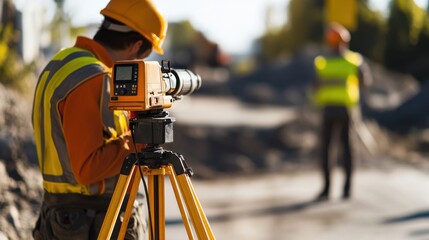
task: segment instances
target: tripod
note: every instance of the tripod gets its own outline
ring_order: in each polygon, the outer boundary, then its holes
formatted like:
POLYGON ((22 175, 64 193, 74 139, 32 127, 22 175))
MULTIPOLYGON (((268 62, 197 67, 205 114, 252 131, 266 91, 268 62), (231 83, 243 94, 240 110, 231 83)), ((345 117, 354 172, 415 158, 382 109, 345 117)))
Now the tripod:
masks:
POLYGON ((174 119, 169 117, 167 112, 163 111, 148 112, 138 112, 136 118, 129 123, 133 132, 135 126, 136 143, 144 143, 148 145, 138 153, 128 155, 125 159, 110 203, 98 237, 99 240, 110 239, 117 218, 122 204, 129 189, 129 196, 118 237, 118 239, 123 239, 125 235, 126 230, 133 206, 134 201, 138 191, 140 180, 138 173, 146 175, 148 180, 148 186, 149 222, 150 240, 165 240, 165 215, 164 176, 168 174, 187 234, 189 239, 194 239, 194 234, 200 239, 215 239, 214 235, 212 231, 191 183, 190 178, 193 174, 192 169, 188 167, 182 155, 162 149, 161 144, 173 141, 173 125, 174 119), (191 219, 193 228, 192 230, 189 218, 191 219))

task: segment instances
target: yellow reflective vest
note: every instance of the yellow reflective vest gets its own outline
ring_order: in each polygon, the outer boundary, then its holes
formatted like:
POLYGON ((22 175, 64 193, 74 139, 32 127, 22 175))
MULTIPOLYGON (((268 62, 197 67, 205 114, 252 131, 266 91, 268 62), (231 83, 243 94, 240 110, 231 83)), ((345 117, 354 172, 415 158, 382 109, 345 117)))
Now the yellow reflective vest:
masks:
POLYGON ((362 63, 362 58, 360 54, 348 51, 343 56, 327 57, 319 56, 315 58, 314 65, 316 70, 317 80, 318 81, 314 98, 316 105, 321 106, 340 106, 351 107, 355 105, 359 102, 359 67, 362 63))
MULTIPOLYGON (((83 185, 77 183, 70 165, 66 142, 62 129, 60 114, 58 108, 59 103, 67 97, 70 92, 86 81, 100 75, 106 75, 106 82, 102 88, 108 88, 107 77, 110 70, 90 52, 79 48, 74 47, 63 50, 55 55, 45 68, 39 78, 34 97, 32 121, 39 165, 43 176, 43 186, 45 190, 51 193, 76 193, 86 195, 96 195, 102 193, 107 189, 111 192, 116 182, 116 176, 104 180, 104 185, 96 184, 83 185)), ((106 99, 100 99, 100 110, 105 128, 113 132, 121 133, 126 127, 127 121, 124 116, 117 112, 107 111, 107 103, 106 99)), ((110 141, 106 136, 105 141, 110 141)))

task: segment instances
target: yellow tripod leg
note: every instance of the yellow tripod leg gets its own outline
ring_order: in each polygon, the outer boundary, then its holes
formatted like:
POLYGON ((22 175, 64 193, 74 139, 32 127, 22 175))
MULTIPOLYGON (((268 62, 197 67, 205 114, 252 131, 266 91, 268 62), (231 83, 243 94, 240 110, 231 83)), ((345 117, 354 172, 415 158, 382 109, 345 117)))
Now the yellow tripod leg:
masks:
POLYGON ((188 174, 182 174, 177 176, 178 183, 183 197, 185 202, 196 232, 198 239, 207 239, 214 240, 215 238, 208 221, 202 209, 202 207, 196 195, 189 178, 188 174))
MULTIPOLYGON (((125 238, 125 234, 127 229, 129 220, 133 209, 134 203, 138 190, 140 182, 142 176, 139 175, 138 170, 139 169, 134 170, 132 186, 131 190, 126 209, 124 214, 123 219, 118 237, 118 239, 123 239, 125 238)), ((135 167, 138 168, 138 167, 139 166, 135 167)))
POLYGON ((193 240, 194 238, 187 213, 186 214, 185 210, 182 197, 179 191, 179 187, 176 176, 174 173, 173 167, 170 164, 168 168, 169 170, 168 172, 172 188, 176 198, 176 201, 178 205, 182 218, 189 240, 193 240))
POLYGON ((127 175, 123 174, 120 174, 114 192, 104 219, 100 232, 98 236, 98 240, 103 240, 110 239, 112 233, 115 225, 115 222, 119 214, 120 209, 123 201, 125 197, 130 181, 135 172, 135 166, 133 166, 130 172, 131 173, 127 175))
POLYGON ((148 175, 148 187, 149 201, 151 212, 152 226, 150 226, 155 239, 150 240, 160 239, 165 240, 165 197, 164 193, 165 189, 164 179, 165 173, 165 169, 162 165, 160 169, 145 169, 147 170, 145 174, 148 175))
POLYGON ((184 175, 186 176, 183 176, 187 183, 187 185, 189 188, 190 193, 194 199, 199 215, 198 215, 204 224, 205 228, 207 229, 210 236, 210 239, 215 239, 214 235, 212 231, 207 218, 205 214, 204 213, 202 206, 198 198, 197 197, 195 190, 192 185, 191 182, 190 178, 188 175, 184 175))

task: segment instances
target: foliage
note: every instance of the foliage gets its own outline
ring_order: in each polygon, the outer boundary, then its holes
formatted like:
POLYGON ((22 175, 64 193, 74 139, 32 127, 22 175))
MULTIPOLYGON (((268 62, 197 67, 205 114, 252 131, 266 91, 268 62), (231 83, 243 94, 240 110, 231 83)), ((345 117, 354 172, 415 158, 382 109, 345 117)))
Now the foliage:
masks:
POLYGON ((368 58, 374 61, 379 62, 383 62, 383 54, 385 41, 384 41, 386 34, 386 25, 383 16, 378 12, 371 10, 368 6, 367 1, 363 0, 358 2, 357 23, 357 29, 351 32, 351 36, 350 49, 354 50, 359 52, 368 58))
POLYGON ((169 53, 173 55, 170 57, 173 67, 182 68, 191 68, 191 69, 197 65, 201 65, 213 67, 225 67, 228 63, 229 57, 221 52, 218 44, 210 40, 201 32, 196 30, 188 20, 169 24, 169 33, 166 35, 170 36, 166 44, 169 44, 169 53))
POLYGON ((49 29, 51 36, 51 47, 59 50, 65 45, 67 40, 73 38, 78 35, 83 33, 85 31, 85 27, 81 27, 73 26, 71 16, 65 11, 64 6, 64 0, 54 0, 56 5, 55 13, 51 22, 49 25, 49 29))
POLYGON ((173 24, 170 27, 169 33, 172 37, 171 42, 171 48, 173 49, 177 49, 188 48, 194 44, 197 33, 197 32, 190 22, 188 21, 184 21, 173 24))
MULTIPOLYGON (((276 32, 268 32, 260 38, 260 55, 265 61, 274 60, 286 54, 299 52, 310 43, 323 44, 324 14, 324 1, 320 0, 291 0, 288 9, 288 21, 283 28, 276 32)), ((368 0, 358 0, 357 25, 357 29, 352 32, 352 40, 350 44, 351 49, 358 51, 369 58, 376 61, 382 61, 384 45, 385 25, 382 15, 380 13, 372 11, 368 6, 368 0)))
POLYGON ((8 46, 13 34, 13 29, 11 25, 8 25, 3 28, 0 28, 1 35, 0 42, 0 65, 4 65, 4 63, 9 53, 9 48, 8 46))
POLYGON ((287 23, 289 30, 288 34, 291 39, 291 51, 294 52, 299 50, 303 47, 310 42, 318 42, 322 39, 323 33, 324 10, 323 12, 324 0, 291 0, 289 7, 289 22, 287 23))
MULTIPOLYGON (((7 50, 7 54, 2 56, 0 64, 0 83, 7 87, 13 88, 22 91, 26 90, 25 80, 28 75, 34 70, 35 66, 34 62, 26 65, 19 57, 15 48, 11 48, 7 50)), ((0 49, 4 49, 7 44, 3 40, 8 37, 8 35, 4 35, 0 36, 1 40, 0 41, 0 49)))
POLYGON ((282 29, 277 32, 271 32, 267 33, 258 40, 260 47, 259 58, 264 62, 275 60, 277 59, 286 53, 289 53, 291 48, 290 38, 288 36, 288 32, 286 29, 282 29))
MULTIPOLYGON (((421 81, 429 80, 429 26, 429 18, 427 12, 415 4, 414 0, 391 0, 387 17, 371 9, 368 4, 368 0, 358 0, 357 28, 351 32, 352 37, 350 48, 361 53, 371 60, 381 63, 391 70, 411 74, 417 79, 421 81)), ((259 39, 259 57, 264 62, 276 61, 286 55, 295 53, 300 51, 309 44, 314 43, 322 45, 323 41, 323 31, 324 19, 323 14, 324 0, 290 0, 288 8, 288 20, 281 29, 275 31, 269 30, 259 39)))
POLYGON ((425 11, 416 5, 413 0, 392 0, 390 8, 390 15, 387 22, 388 28, 386 42, 386 49, 384 53, 384 62, 387 67, 393 70, 409 73, 422 81, 429 77, 429 64, 427 60, 429 56, 429 24, 428 17, 425 11))
POLYGON ((11 22, 3 19, 3 21, 0 25, 0 83, 4 85, 21 91, 26 90, 25 80, 28 75, 32 72, 35 66, 34 62, 29 64, 25 65, 18 55, 17 50, 17 39, 18 31, 14 28, 14 24, 11 22))
POLYGON ((176 65, 174 67, 184 68, 189 67, 196 60, 195 45, 198 33, 189 21, 183 21, 175 23, 169 25, 168 35, 172 37, 169 40, 170 47, 172 56, 171 59, 172 63, 176 65))
POLYGON ((259 39, 260 50, 259 57, 265 61, 271 61, 281 57, 289 53, 295 53, 302 49, 307 43, 320 41, 323 33, 323 13, 322 9, 323 4, 323 0, 291 0, 289 4, 288 13, 288 21, 281 29, 274 31, 269 31, 259 39))

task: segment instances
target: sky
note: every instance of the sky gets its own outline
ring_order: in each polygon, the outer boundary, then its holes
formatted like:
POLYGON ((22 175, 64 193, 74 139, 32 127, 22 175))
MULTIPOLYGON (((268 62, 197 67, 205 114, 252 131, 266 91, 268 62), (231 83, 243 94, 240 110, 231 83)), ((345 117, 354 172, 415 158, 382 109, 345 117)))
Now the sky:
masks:
MULTIPOLYGON (((164 15, 168 21, 173 22, 184 20, 190 20, 193 26, 197 29, 201 31, 211 40, 219 43, 222 50, 226 52, 240 54, 248 52, 254 39, 262 35, 265 29, 265 17, 267 6, 269 5, 273 6, 273 19, 274 25, 279 25, 284 24, 286 8, 289 0, 153 0, 155 4, 164 15)), ((107 5, 108 0, 66 0, 65 5, 66 11, 71 15, 73 23, 77 25, 83 25, 89 23, 96 23, 101 22, 102 17, 98 12, 107 5)), ((29 7, 33 4, 46 6, 48 10, 48 17, 54 6, 54 0, 14 0, 19 9, 29 7)), ((371 5, 383 12, 387 7, 389 0, 371 0, 371 5)), ((428 0, 415 0, 415 2, 421 6, 425 6, 428 0)))

